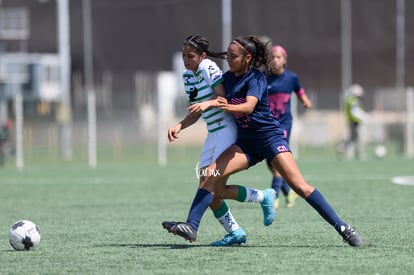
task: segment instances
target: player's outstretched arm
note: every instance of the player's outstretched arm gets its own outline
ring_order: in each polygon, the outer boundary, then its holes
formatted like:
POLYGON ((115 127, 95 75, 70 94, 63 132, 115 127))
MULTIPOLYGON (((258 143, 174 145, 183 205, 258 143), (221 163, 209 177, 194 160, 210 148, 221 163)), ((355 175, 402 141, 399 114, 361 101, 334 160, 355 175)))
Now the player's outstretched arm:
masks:
POLYGON ((167 136, 169 141, 172 142, 178 139, 178 135, 180 132, 182 130, 190 126, 196 122, 199 118, 200 117, 200 113, 191 113, 193 114, 188 114, 185 118, 176 125, 168 129, 168 134, 167 136))
POLYGON ((237 114, 252 114, 258 102, 258 98, 257 98, 253 96, 247 96, 246 98, 246 102, 239 104, 228 104, 227 99, 220 97, 216 98, 219 104, 219 108, 227 112, 237 114))

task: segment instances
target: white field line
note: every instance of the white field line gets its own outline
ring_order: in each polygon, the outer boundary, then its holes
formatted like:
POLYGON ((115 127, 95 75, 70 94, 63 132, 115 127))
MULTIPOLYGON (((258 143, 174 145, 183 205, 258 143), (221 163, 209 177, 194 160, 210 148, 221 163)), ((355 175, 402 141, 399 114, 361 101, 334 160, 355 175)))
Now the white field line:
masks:
POLYGON ((400 176, 396 177, 393 177, 391 180, 392 183, 400 185, 405 185, 414 186, 414 176, 400 176))

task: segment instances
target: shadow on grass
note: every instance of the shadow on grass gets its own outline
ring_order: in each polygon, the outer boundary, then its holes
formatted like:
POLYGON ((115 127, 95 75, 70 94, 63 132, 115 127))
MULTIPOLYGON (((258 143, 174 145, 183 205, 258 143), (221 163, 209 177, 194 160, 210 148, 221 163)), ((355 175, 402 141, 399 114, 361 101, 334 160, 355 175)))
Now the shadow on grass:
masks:
POLYGON ((196 248, 201 247, 210 247, 209 245, 205 245, 187 244, 142 244, 138 243, 136 244, 106 244, 96 245, 93 247, 118 247, 123 248, 121 247, 132 248, 161 248, 180 249, 196 248))
MULTIPOLYGON (((226 248, 230 248, 228 247, 214 247, 208 244, 156 244, 133 243, 129 244, 106 244, 94 245, 94 247, 103 247, 136 248, 159 248, 180 249, 199 248, 203 247, 207 247, 215 249, 226 248)), ((280 249, 281 248, 287 249, 292 248, 307 248, 311 249, 320 248, 345 248, 348 246, 340 245, 324 245, 326 246, 320 245, 261 245, 250 245, 252 244, 247 245, 243 244, 244 245, 235 245, 229 247, 233 248, 272 248, 272 247, 280 249)), ((376 246, 371 243, 365 244, 362 246, 353 249, 366 249, 371 248, 376 246)))

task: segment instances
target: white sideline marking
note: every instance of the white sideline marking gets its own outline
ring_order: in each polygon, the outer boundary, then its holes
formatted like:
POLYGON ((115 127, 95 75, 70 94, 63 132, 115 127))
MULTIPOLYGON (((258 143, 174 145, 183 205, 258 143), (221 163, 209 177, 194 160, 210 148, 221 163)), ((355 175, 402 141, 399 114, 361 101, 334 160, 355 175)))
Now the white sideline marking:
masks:
POLYGON ((395 184, 411 186, 414 186, 414 176, 401 176, 397 177, 393 177, 391 180, 392 183, 395 184))

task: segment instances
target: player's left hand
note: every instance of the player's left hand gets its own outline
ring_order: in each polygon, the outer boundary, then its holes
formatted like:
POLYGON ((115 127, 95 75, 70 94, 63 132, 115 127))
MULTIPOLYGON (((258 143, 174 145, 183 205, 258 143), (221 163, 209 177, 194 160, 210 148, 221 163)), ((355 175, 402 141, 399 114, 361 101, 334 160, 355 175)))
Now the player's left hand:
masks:
POLYGON ((228 104, 227 99, 223 97, 219 97, 221 96, 217 97, 217 100, 219 107, 222 107, 228 104))
POLYGON ((197 103, 190 105, 187 109, 187 111, 191 114, 201 113, 202 112, 206 110, 207 108, 203 102, 199 102, 201 103, 197 103))
POLYGON ((229 105, 227 99, 223 97, 217 97, 217 99, 218 107, 224 111, 229 111, 229 105))

